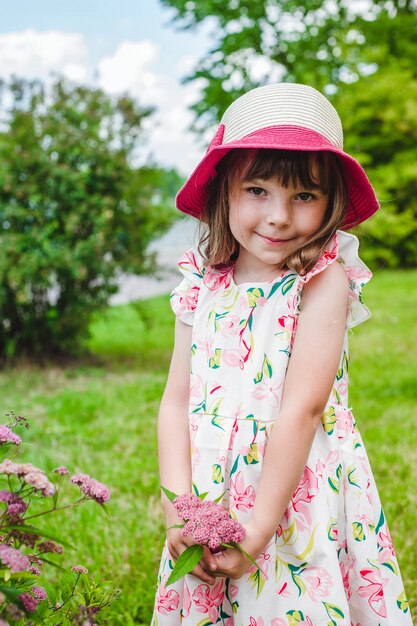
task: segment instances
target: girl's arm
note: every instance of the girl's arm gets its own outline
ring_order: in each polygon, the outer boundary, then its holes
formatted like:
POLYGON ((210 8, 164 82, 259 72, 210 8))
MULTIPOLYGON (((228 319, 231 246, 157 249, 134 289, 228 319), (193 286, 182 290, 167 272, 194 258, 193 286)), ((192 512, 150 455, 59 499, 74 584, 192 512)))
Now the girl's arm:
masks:
MULTIPOLYGON (((191 493, 191 467, 188 416, 190 373, 190 355, 192 327, 183 323, 177 317, 175 331, 175 343, 165 390, 160 405, 158 420, 158 450, 160 479, 161 485, 177 494, 191 493)), ((182 552, 192 543, 188 538, 183 536, 180 529, 168 529, 172 526, 184 522, 177 516, 174 506, 162 493, 162 504, 166 519, 168 548, 173 558, 177 559, 182 552)), ((215 581, 209 573, 205 573, 199 564, 192 573, 210 584, 215 581)))
MULTIPOLYGON (((246 527, 247 535, 241 546, 255 559, 272 537, 278 526, 303 473, 317 428, 320 422, 333 385, 342 350, 348 303, 348 282, 345 272, 339 263, 334 263, 307 283, 303 289, 300 314, 292 353, 288 366, 280 411, 267 445, 262 472, 257 492, 251 520, 246 527)), ((227 550, 214 557, 210 555, 206 562, 215 575, 237 578, 243 574, 250 565, 250 561, 237 550, 227 550)))

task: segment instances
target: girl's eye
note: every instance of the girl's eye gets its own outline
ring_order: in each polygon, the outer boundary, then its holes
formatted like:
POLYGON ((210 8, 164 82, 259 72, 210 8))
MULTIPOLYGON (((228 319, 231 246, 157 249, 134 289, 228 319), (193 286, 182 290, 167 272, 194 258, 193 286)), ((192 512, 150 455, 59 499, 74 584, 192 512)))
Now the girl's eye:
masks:
POLYGON ((298 194, 298 197, 301 201, 306 202, 313 200, 314 198, 313 194, 312 194, 308 192, 302 192, 298 194))
POLYGON ((252 195, 256 196, 260 196, 264 194, 265 192, 265 190, 259 187, 249 187, 245 190, 252 195))

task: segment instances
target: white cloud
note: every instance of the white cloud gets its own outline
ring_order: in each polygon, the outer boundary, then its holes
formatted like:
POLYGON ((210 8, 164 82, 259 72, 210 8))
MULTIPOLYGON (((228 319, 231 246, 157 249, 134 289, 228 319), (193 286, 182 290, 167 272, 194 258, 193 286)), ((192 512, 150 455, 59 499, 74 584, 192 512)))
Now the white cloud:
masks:
MULTIPOLYGON (((196 137, 187 130, 192 122, 192 115, 186 107, 198 98, 198 86, 189 84, 181 86, 174 77, 161 72, 158 66, 159 46, 151 40, 131 41, 122 41, 112 55, 108 55, 100 60, 95 69, 91 65, 87 43, 81 34, 50 30, 42 32, 31 29, 27 30, 0 35, 0 77, 7 79, 13 74, 22 77, 48 79, 52 73, 58 73, 76 82, 96 84, 110 94, 127 93, 138 100, 141 105, 155 107, 155 112, 146 124, 147 140, 141 150, 142 158, 151 157, 159 164, 176 167, 181 172, 188 173, 201 157, 203 150, 196 137)), ((179 67, 191 69, 194 59, 189 56, 179 59, 179 67)))
POLYGON ((83 37, 77 33, 68 33, 54 30, 41 32, 30 29, 4 34, 0 35, 0 76, 7 78, 14 74, 21 77, 45 79, 53 71, 78 81, 87 81, 91 75, 91 68, 88 61, 88 50, 83 37))
POLYGON ((155 107, 155 112, 146 124, 149 139, 142 150, 142 154, 150 156, 159 163, 169 166, 174 166, 184 173, 190 172, 201 156, 202 149, 195 137, 188 129, 192 122, 192 115, 188 110, 188 105, 198 99, 198 87, 191 85, 180 85, 174 77, 158 72, 158 61, 159 47, 153 42, 144 40, 139 42, 125 41, 120 44, 113 55, 102 59, 98 66, 98 83, 106 91, 113 94, 127 92, 137 99, 140 104, 155 107))

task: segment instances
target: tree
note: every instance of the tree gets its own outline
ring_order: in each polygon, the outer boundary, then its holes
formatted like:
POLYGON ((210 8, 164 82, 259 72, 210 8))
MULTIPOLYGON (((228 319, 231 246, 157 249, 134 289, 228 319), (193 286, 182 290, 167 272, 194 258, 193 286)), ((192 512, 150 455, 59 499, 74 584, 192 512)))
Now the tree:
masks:
POLYGON ((226 107, 237 97, 251 88, 275 81, 303 82, 324 91, 334 102, 344 124, 347 149, 364 163, 383 203, 382 209, 362 230, 372 241, 371 254, 368 258, 372 265, 417 266, 417 230, 416 177, 417 147, 416 137, 417 53, 417 0, 370 0, 366 3, 354 3, 347 0, 307 0, 302 3, 291 0, 232 0, 228 3, 218 0, 160 0, 175 10, 175 22, 185 28, 195 28, 198 24, 210 20, 214 46, 186 80, 199 80, 203 86, 200 100, 192 106, 196 115, 195 130, 201 131, 217 123, 226 107))
POLYGON ((142 134, 142 121, 151 113, 126 96, 112 100, 99 89, 72 85, 59 79, 48 90, 40 83, 15 79, 1 86, 2 119, 0 133, 0 355, 4 357, 24 352, 38 355, 59 354, 75 350, 81 338, 85 336, 92 313, 107 304, 109 298, 116 290, 116 277, 119 271, 142 273, 151 271, 154 261, 147 253, 148 244, 166 229, 174 218, 170 207, 171 193, 167 191, 166 180, 170 186, 175 172, 166 172, 154 166, 138 168, 131 164, 142 134))

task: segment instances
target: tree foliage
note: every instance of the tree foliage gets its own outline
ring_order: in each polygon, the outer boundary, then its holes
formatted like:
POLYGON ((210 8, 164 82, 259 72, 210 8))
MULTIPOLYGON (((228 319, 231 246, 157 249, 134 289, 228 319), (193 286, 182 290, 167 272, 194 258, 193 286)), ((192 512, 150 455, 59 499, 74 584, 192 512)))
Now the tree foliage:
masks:
POLYGON ((116 274, 121 271, 143 273, 152 270, 152 259, 147 253, 147 247, 154 237, 164 231, 173 220, 170 205, 172 181, 177 175, 151 166, 136 168, 132 163, 142 132, 142 122, 150 113, 126 96, 113 100, 100 90, 76 86, 59 79, 47 91, 41 83, 16 80, 1 85, 0 172, 0 358, 23 352, 41 355, 72 351, 86 332, 92 313, 107 303, 110 295, 115 292, 116 274))
POLYGON ((217 0, 160 0, 163 4, 175 9, 175 21, 184 28, 193 28, 205 21, 210 22, 213 41, 212 49, 198 64, 187 80, 201 80, 203 97, 193 106, 196 116, 195 129, 202 131, 217 122, 225 108, 237 97, 251 88, 273 82, 285 81, 305 83, 326 92, 336 105, 344 124, 346 148, 363 162, 382 202, 382 210, 362 229, 372 242, 370 260, 374 265, 413 266, 417 265, 417 205, 415 200, 417 149, 416 137, 417 51, 417 0, 374 0, 358 3, 347 0, 307 0, 303 3, 293 0, 231 0, 227 3, 217 0))

